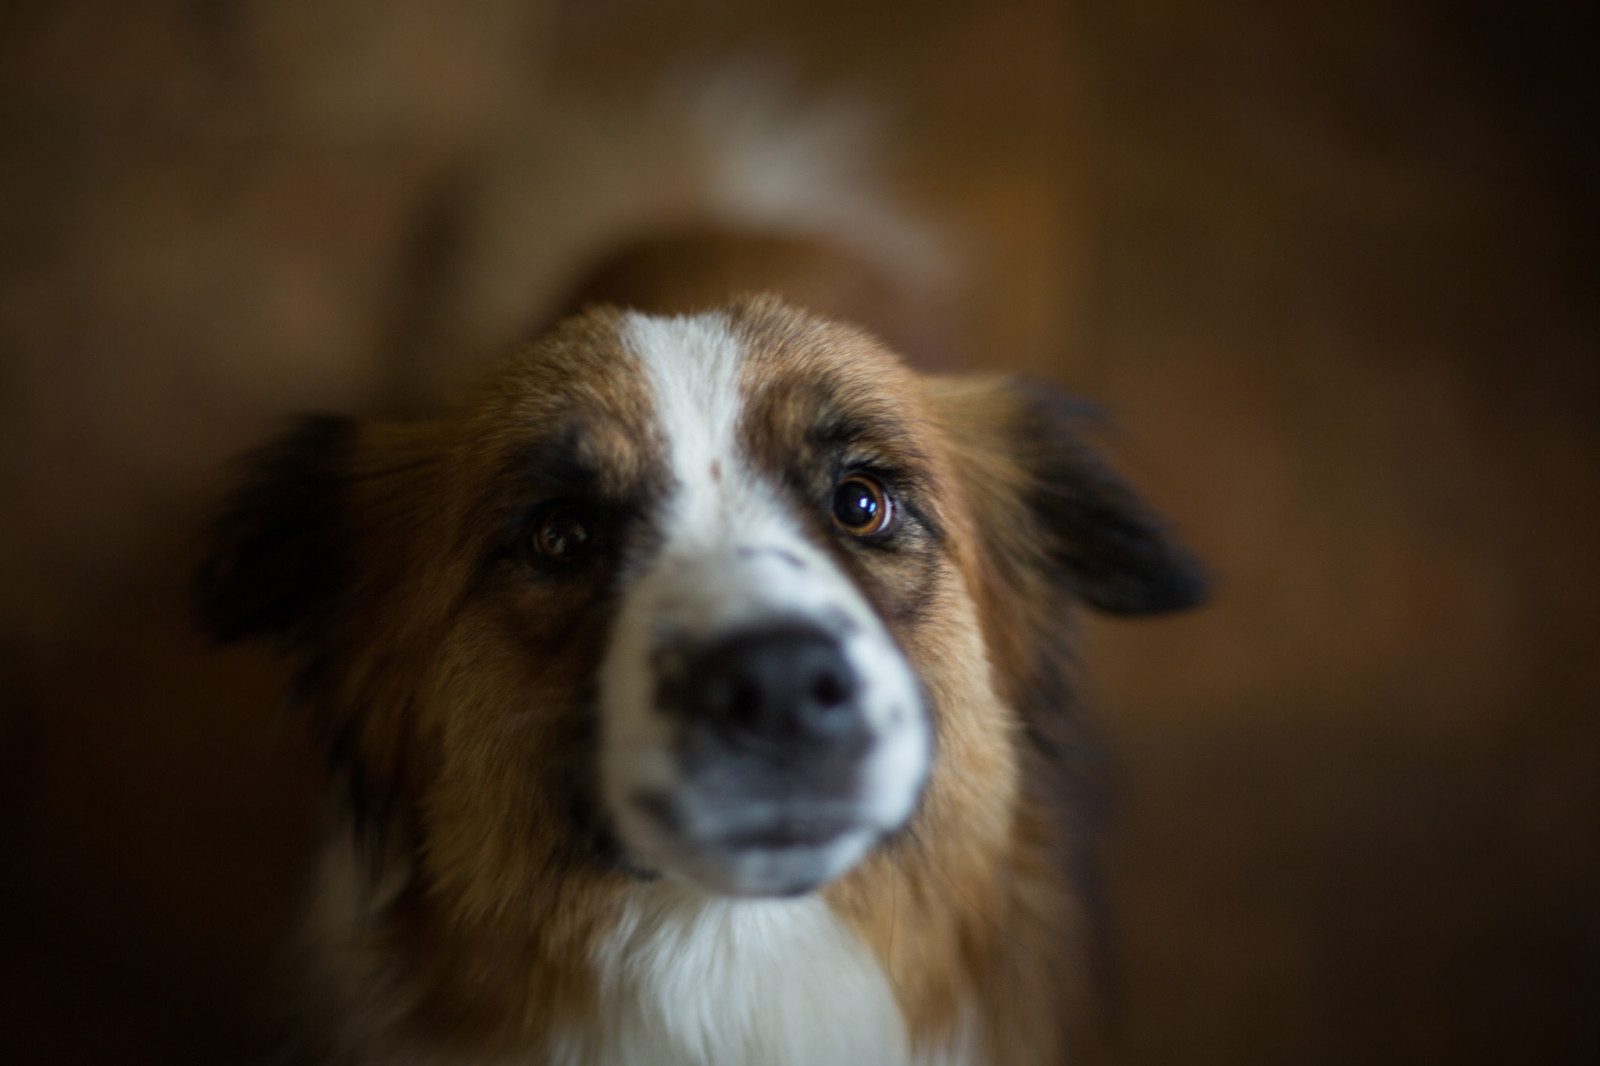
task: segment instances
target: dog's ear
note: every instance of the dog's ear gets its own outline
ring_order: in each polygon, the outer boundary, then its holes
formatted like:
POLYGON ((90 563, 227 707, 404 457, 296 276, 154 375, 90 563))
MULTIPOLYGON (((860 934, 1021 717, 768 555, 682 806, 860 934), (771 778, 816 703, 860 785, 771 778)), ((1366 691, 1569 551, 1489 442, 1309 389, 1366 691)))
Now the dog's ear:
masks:
POLYGON ((197 574, 195 592, 201 626, 215 639, 226 642, 258 637, 278 638, 289 646, 301 642, 312 625, 335 603, 345 582, 354 545, 350 519, 349 481, 352 457, 360 426, 354 419, 319 414, 302 418, 289 431, 241 459, 242 477, 209 527, 207 553, 197 574))
POLYGON ((1091 421, 1095 412, 1083 403, 1042 385, 1011 385, 1019 405, 1013 448, 1018 463, 1031 478, 1026 501, 1039 526, 1048 554, 1069 587, 1091 606, 1112 614, 1147 615, 1187 609, 1204 602, 1209 585, 1201 565, 1135 491, 1084 441, 1079 431, 1091 421))
POLYGON ((1047 387, 1030 383, 989 381, 941 389, 961 473, 976 506, 1002 514, 1008 529, 988 535, 993 548, 1022 570, 1044 575, 1094 608, 1118 615, 1148 615, 1182 610, 1203 603, 1209 587, 1204 568, 1142 499, 1085 441, 1081 432, 1096 419, 1092 407, 1047 387))
POLYGON ((209 528, 209 551, 196 576, 196 600, 201 626, 223 643, 254 638, 274 639, 296 668, 293 698, 306 712, 336 774, 345 780, 356 828, 378 840, 393 827, 408 768, 408 721, 417 687, 415 675, 406 670, 426 659, 419 651, 434 644, 425 628, 443 610, 398 605, 408 587, 405 579, 431 551, 416 535, 429 511, 433 442, 426 428, 360 422, 336 416, 310 416, 240 461, 242 476, 209 528))

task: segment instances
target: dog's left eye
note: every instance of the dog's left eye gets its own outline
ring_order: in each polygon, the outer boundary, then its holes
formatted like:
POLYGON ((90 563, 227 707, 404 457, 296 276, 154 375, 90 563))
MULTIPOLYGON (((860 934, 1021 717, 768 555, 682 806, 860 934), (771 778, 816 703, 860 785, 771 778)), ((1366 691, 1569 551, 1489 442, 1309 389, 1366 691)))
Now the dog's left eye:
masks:
POLYGON ((835 489, 831 507, 833 520, 843 530, 856 536, 871 536, 888 528, 893 517, 893 506, 890 496, 880 482, 866 474, 856 474, 842 480, 835 489))
POLYGON ((571 504, 557 504, 544 512, 537 521, 530 535, 530 547, 539 555, 553 562, 564 563, 576 562, 586 556, 594 544, 594 531, 592 517, 581 507, 571 504))

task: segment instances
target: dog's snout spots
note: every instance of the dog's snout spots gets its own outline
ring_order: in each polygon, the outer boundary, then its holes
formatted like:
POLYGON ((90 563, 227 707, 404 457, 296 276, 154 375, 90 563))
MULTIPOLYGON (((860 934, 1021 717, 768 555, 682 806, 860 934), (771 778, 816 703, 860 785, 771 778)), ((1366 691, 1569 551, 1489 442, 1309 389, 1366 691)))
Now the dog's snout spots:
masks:
POLYGON ((714 483, 720 483, 722 478, 722 466, 720 460, 714 460, 710 463, 709 470, 709 476, 714 483))
POLYGON ((844 703, 850 696, 852 686, 836 672, 821 673, 813 682, 810 695, 813 702, 821 708, 832 708, 844 703))

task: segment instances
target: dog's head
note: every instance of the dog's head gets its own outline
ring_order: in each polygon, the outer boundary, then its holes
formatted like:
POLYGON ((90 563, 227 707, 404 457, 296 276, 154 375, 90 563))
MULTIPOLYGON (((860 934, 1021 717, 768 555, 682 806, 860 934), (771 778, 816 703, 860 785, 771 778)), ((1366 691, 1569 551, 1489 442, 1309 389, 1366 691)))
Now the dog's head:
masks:
POLYGON ((865 335, 763 298, 720 313, 665 319, 600 309, 572 320, 510 360, 470 402, 445 419, 402 425, 315 418, 255 455, 215 529, 214 553, 200 575, 204 620, 218 637, 278 636, 299 664, 298 697, 310 707, 365 824, 402 838, 434 889, 477 911, 507 906, 558 870, 601 870, 601 876, 673 876, 722 894, 802 893, 839 876, 912 819, 925 793, 938 818, 1002 824, 1015 784, 1021 693, 1067 597, 1126 614, 1186 607, 1201 593, 1195 569, 1128 490, 1076 440, 1070 405, 1037 389, 917 376, 865 335))

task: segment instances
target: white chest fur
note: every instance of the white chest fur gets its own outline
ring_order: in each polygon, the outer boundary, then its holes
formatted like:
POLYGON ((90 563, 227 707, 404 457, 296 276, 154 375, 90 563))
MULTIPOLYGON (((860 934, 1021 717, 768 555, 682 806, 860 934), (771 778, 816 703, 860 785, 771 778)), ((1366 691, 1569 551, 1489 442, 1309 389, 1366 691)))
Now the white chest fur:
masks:
MULTIPOLYGON (((865 944, 816 896, 789 900, 738 900, 709 897, 666 881, 640 887, 594 961, 601 990, 597 1025, 555 1033, 544 1055, 533 1060, 521 1055, 495 1061, 496 1066, 974 1066, 982 1060, 974 1018, 963 1016, 944 1039, 910 1056, 905 1026, 884 971, 865 944)), ((439 1048, 422 1047, 399 1035, 408 997, 389 981, 381 956, 367 940, 371 916, 399 883, 365 888, 355 853, 342 839, 326 852, 310 933, 321 948, 317 987, 336 1017, 329 1034, 344 1061, 387 1066, 487 1066, 439 1048)))
POLYGON ((561 1033, 552 1046, 552 1061, 563 1066, 893 1066, 908 1062, 905 1026, 884 973, 864 944, 816 897, 787 900, 725 900, 706 897, 666 882, 641 888, 597 959, 601 989, 600 1023, 594 1031, 561 1033))

